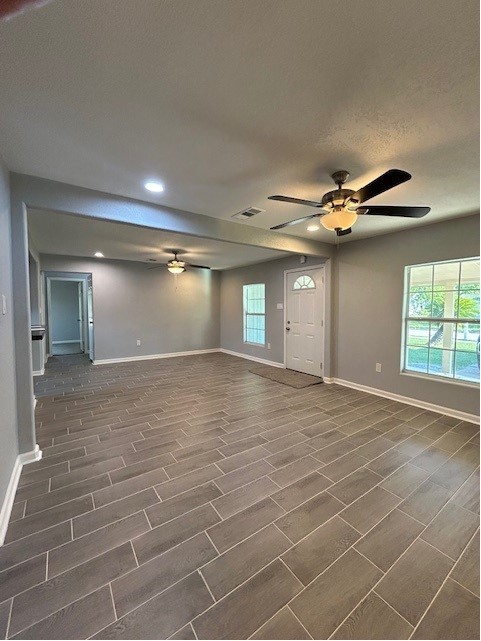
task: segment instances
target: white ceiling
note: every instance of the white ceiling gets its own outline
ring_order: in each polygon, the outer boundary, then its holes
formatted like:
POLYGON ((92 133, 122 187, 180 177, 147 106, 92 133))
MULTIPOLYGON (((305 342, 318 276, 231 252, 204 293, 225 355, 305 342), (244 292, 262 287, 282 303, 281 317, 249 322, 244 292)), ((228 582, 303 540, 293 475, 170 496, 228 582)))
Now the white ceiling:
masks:
POLYGON ((28 223, 29 233, 38 251, 44 254, 58 254, 72 256, 92 257, 96 251, 102 252, 106 259, 117 259, 137 261, 146 261, 150 258, 155 259, 160 263, 165 263, 174 257, 169 250, 179 249, 179 258, 191 263, 208 266, 214 269, 226 269, 280 258, 291 255, 285 252, 201 238, 130 225, 103 221, 89 218, 33 209, 28 209, 28 223))
MULTIPOLYGON (((331 0, 134 0, 56 0, 0 25, 0 150, 11 170, 17 171, 226 219, 250 205, 267 210, 246 224, 264 228, 313 212, 310 208, 268 201, 266 196, 277 193, 312 199, 333 187, 328 174, 341 167, 350 170, 354 189, 392 166, 412 172, 413 180, 378 198, 376 203, 432 206, 432 212, 424 220, 361 218, 346 241, 479 211, 478 166, 478 3, 474 0, 395 0, 347 0, 338 3, 331 0), (162 179, 166 191, 158 196, 147 194, 141 184, 148 178, 162 179)), ((322 241, 335 242, 333 233, 323 230, 310 234, 322 241)), ((284 231, 307 237, 305 224, 284 231)))

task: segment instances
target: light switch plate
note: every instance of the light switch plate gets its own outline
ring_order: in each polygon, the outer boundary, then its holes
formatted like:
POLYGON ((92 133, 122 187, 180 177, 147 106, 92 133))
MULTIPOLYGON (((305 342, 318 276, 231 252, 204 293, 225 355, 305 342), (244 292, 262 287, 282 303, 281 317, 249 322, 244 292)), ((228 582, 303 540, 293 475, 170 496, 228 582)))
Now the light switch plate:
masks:
POLYGON ((284 307, 283 303, 277 303, 277 309, 280 310, 284 309, 284 307))

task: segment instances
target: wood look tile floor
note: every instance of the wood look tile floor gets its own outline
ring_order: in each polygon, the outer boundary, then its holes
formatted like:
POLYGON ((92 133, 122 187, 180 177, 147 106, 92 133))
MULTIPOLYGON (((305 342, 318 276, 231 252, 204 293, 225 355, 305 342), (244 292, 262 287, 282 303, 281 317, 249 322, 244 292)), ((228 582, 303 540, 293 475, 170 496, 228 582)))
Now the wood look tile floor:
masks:
POLYGON ((324 384, 297 390, 249 373, 250 361, 215 353, 181 358, 96 366, 80 356, 50 358, 45 376, 35 379, 37 436, 44 457, 22 471, 5 545, 0 548, 0 637, 35 639, 440 639, 479 639, 479 426, 337 385, 324 384))

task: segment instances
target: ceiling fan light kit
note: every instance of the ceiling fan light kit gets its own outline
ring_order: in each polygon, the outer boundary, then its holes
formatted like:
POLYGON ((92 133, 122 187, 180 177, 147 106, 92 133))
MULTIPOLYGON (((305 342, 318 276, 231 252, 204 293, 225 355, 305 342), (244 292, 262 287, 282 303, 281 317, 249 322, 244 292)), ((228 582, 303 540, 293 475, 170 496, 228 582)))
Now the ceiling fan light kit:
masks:
MULTIPOLYGON (((192 264, 182 260, 178 260, 178 254, 181 250, 172 251, 174 258, 163 264, 157 265, 153 267, 149 267, 148 269, 153 269, 162 268, 166 266, 169 272, 175 275, 183 273, 187 267, 191 268, 200 269, 205 269, 210 270, 211 268, 207 266, 192 264)), ((149 262, 155 262, 157 259, 148 259, 149 262)))
POLYGON ((169 272, 175 274, 179 274, 185 271, 185 262, 176 260, 172 260, 167 263, 167 268, 169 272))
POLYGON ((344 188, 344 184, 350 175, 346 170, 335 171, 331 176, 338 188, 324 194, 320 201, 306 200, 279 195, 269 196, 270 200, 300 204, 322 209, 319 213, 297 219, 272 227, 271 230, 277 230, 319 217, 319 221, 324 228, 336 232, 337 236, 349 234, 359 215, 376 215, 421 218, 431 211, 429 207, 375 206, 358 207, 359 205, 411 179, 411 174, 398 169, 391 169, 357 191, 344 188))
POLYGON ((342 230, 346 230, 352 227, 356 222, 358 217, 357 213, 342 206, 335 206, 330 212, 320 217, 320 224, 326 229, 331 231, 342 230))

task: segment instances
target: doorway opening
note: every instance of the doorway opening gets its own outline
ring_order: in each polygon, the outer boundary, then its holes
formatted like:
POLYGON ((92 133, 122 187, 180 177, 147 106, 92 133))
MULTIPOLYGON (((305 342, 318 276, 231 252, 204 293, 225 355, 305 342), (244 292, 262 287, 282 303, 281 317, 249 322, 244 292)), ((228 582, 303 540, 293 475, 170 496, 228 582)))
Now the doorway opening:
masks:
POLYGON ((46 291, 47 348, 49 356, 80 354, 88 354, 89 358, 93 361, 93 312, 92 279, 91 274, 72 273, 66 272, 62 273, 56 272, 55 274, 45 273, 46 291))
POLYGON ((316 376, 322 376, 326 370, 324 350, 325 340, 325 303, 326 299, 325 264, 310 267, 285 271, 285 298, 284 302, 285 318, 285 336, 284 351, 286 368, 316 376))

